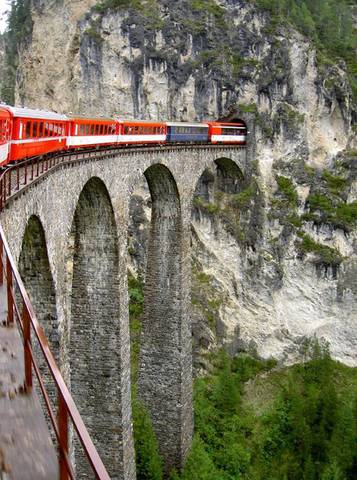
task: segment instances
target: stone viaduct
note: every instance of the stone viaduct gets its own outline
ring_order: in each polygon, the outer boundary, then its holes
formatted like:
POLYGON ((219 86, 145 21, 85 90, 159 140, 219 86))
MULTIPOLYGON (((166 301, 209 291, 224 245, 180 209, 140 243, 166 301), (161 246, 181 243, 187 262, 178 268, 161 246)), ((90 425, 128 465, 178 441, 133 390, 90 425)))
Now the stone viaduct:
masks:
MULTIPOLYGON (((174 466, 180 468, 190 446, 193 431, 190 296, 191 261, 190 256, 190 224, 193 196, 200 178, 207 169, 215 169, 223 184, 235 187, 237 175, 250 175, 250 161, 252 154, 248 149, 226 146, 166 147, 119 152, 112 158, 76 162, 56 169, 12 200, 1 214, 0 219, 38 317, 43 326, 66 381, 112 479, 134 480, 135 476, 135 459, 132 433, 127 270, 127 237, 130 197, 136 185, 146 177, 152 200, 152 213, 145 287, 144 315, 139 368, 138 395, 149 410, 167 468, 174 466)), ((74 441, 74 452, 79 478, 88 478, 82 465, 81 454, 74 441)))

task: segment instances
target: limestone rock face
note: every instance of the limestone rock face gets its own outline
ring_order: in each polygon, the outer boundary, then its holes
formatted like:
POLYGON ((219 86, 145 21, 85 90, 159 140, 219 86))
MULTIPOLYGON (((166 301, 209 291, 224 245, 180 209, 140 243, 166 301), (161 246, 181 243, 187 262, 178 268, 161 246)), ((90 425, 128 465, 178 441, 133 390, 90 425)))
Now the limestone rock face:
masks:
MULTIPOLYGON (((5 45, 4 38, 2 34, 0 34, 0 71, 4 73, 5 67, 4 63, 5 59, 5 45)), ((0 91, 2 87, 2 75, 0 78, 0 91)))
MULTIPOLYGON (((150 0, 135 9, 108 9, 94 0, 64 0, 57 2, 34 0, 32 10, 33 28, 31 42, 21 50, 16 95, 18 103, 61 111, 151 119, 201 120, 228 116, 251 117, 256 123, 249 140, 255 144, 254 179, 245 179, 242 192, 254 181, 257 187, 245 204, 240 199, 233 213, 228 207, 235 197, 222 204, 213 196, 193 209, 192 225, 193 261, 193 318, 197 367, 206 367, 202 352, 223 344, 233 353, 241 349, 254 349, 263 357, 274 356, 284 363, 295 361, 304 340, 315 335, 327 340, 335 357, 349 365, 357 365, 357 241, 355 224, 341 226, 336 220, 337 202, 351 203, 357 200, 356 157, 352 150, 357 148, 356 136, 351 127, 355 116, 344 64, 320 67, 313 46, 297 32, 281 29, 273 34, 269 32, 267 16, 245 0, 210 1, 209 13, 192 7, 188 1, 150 0), (311 194, 330 196, 335 214, 311 209, 311 194), (279 175, 290 179, 297 196, 292 203, 283 196, 277 183, 279 175), (345 182, 341 192, 326 190, 333 180, 327 174, 343 177, 345 182), (214 213, 205 207, 209 204, 218 206, 214 213)), ((147 189, 139 187, 132 200, 133 219, 129 244, 133 268, 145 269, 145 252, 150 205, 147 189)))

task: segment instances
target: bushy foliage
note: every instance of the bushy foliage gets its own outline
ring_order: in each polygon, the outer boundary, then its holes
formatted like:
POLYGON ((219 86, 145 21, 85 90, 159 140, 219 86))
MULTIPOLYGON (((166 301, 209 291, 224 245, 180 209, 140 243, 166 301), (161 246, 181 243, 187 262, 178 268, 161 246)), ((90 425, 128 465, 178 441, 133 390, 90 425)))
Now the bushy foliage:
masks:
POLYGON ((197 379, 195 386, 195 418, 196 432, 191 452, 181 475, 173 474, 173 480, 323 480, 351 480, 356 478, 357 466, 357 371, 341 365, 331 359, 327 347, 313 340, 305 345, 305 363, 282 370, 271 370, 276 365, 274 361, 262 362, 243 354, 232 360, 224 352, 218 356, 213 374, 205 379, 197 379), (261 386, 259 397, 266 394, 266 401, 260 399, 263 411, 257 413, 245 399, 245 385, 248 380, 261 386))
POLYGON ((151 420, 149 415, 142 403, 140 403, 134 393, 132 402, 133 410, 134 444, 135 444, 137 480, 163 480, 163 473, 162 460, 158 452, 158 447, 156 437, 154 433, 151 420))
POLYGON ((330 266, 335 267, 341 264, 343 257, 340 252, 336 249, 323 244, 317 243, 310 235, 303 233, 297 232, 301 239, 301 242, 297 245, 301 252, 306 253, 311 253, 315 254, 316 258, 316 262, 323 265, 327 267, 330 266))
POLYGON ((290 206, 297 206, 298 200, 298 195, 295 187, 291 179, 288 178, 283 176, 277 176, 276 179, 278 186, 278 193, 287 201, 290 206))

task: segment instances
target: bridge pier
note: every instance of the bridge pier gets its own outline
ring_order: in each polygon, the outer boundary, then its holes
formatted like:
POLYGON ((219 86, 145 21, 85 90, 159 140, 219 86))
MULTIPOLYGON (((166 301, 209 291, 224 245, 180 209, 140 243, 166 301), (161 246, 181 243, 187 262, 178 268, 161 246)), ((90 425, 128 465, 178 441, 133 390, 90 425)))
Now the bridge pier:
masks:
POLYGON ((188 295, 186 291, 189 279, 184 277, 184 262, 189 262, 189 256, 185 252, 185 239, 189 238, 189 231, 183 221, 180 199, 175 181, 168 169, 162 165, 153 165, 145 172, 152 199, 151 225, 148 249, 143 328, 141 338, 139 375, 138 382, 139 396, 149 411, 158 440, 160 452, 163 456, 167 473, 171 468, 181 469, 191 442, 193 429, 192 408, 191 333, 187 308, 188 295))

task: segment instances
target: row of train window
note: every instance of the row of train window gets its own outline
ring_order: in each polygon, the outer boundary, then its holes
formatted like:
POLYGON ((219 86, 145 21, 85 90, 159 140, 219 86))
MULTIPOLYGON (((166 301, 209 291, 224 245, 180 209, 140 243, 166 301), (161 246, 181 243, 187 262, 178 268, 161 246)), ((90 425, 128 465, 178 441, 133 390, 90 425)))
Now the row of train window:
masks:
POLYGON ((65 136, 65 123, 59 122, 52 122, 48 121, 44 122, 40 121, 27 121, 23 123, 22 138, 27 138, 25 139, 34 138, 52 137, 65 136))
POLYGON ((245 135, 245 128, 243 127, 230 127, 226 128, 222 127, 221 131, 222 135, 237 136, 241 135, 245 135))
POLYGON ((10 132, 10 122, 7 120, 0 120, 0 142, 2 143, 8 140, 9 140, 10 132))
POLYGON ((107 124, 80 124, 79 126, 79 130, 78 135, 115 135, 116 133, 116 125, 114 124, 109 125, 107 124))
POLYGON ((172 126, 168 128, 172 129, 171 130, 171 133, 176 134, 188 134, 192 135, 201 134, 205 134, 209 131, 207 126, 193 126, 195 127, 189 126, 172 126))
POLYGON ((163 126, 132 126, 124 125, 123 132, 123 134, 130 135, 144 135, 165 134, 165 127, 163 126))

